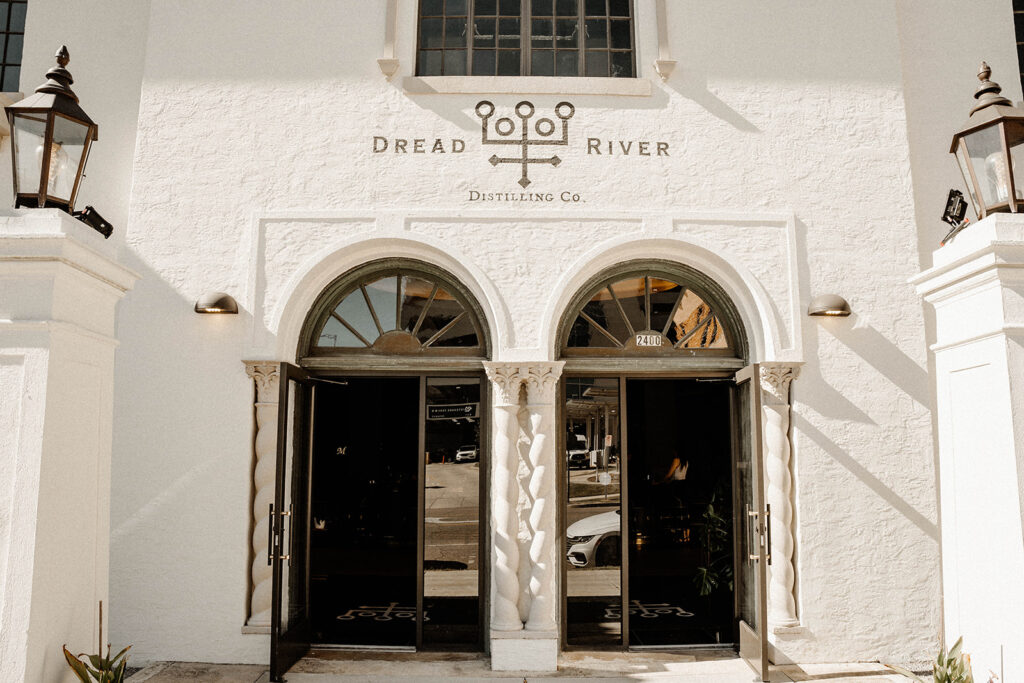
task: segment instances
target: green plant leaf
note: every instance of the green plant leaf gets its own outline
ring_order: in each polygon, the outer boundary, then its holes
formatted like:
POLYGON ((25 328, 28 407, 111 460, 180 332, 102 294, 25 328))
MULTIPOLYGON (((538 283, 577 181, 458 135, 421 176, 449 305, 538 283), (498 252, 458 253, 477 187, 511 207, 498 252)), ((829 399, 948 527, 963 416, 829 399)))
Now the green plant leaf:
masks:
POLYGON ((961 637, 957 639, 957 640, 948 654, 948 658, 951 660, 959 660, 961 655, 962 643, 963 638, 961 637))
POLYGON ((112 665, 120 659, 124 655, 128 652, 132 646, 130 645, 122 649, 111 661, 110 659, 112 665))
POLYGON ((902 667, 895 665, 890 664, 886 664, 887 667, 902 675, 907 678, 917 681, 917 683, 926 683, 926 681, 915 674, 911 671, 902 667))
POLYGON ((63 646, 63 652, 68 664, 78 678, 84 683, 90 683, 89 675, 85 664, 78 659, 67 650, 66 646, 63 646))
POLYGON ((107 668, 101 655, 86 655, 93 668, 99 671, 103 671, 107 668))

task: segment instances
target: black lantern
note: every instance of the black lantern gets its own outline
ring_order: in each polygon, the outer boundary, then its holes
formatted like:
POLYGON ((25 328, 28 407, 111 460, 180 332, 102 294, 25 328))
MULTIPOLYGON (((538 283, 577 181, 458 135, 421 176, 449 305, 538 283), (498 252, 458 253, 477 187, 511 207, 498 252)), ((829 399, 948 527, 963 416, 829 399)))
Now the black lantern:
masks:
POLYGON ((79 106, 77 97, 70 87, 74 80, 66 68, 70 56, 65 45, 56 54, 57 65, 47 73, 47 82, 37 88, 34 94, 11 106, 5 107, 11 132, 14 179, 15 207, 58 208, 72 214, 91 144, 97 137, 98 127, 79 106))
POLYGON ((974 96, 978 102, 971 111, 968 121, 954 136, 950 152, 955 154, 972 202, 979 219, 996 212, 1024 212, 1024 176, 1014 177, 1017 170, 1024 171, 1024 111, 1013 106, 1008 99, 1000 95, 1001 87, 989 79, 992 70, 983 61, 978 76, 981 83, 974 96))

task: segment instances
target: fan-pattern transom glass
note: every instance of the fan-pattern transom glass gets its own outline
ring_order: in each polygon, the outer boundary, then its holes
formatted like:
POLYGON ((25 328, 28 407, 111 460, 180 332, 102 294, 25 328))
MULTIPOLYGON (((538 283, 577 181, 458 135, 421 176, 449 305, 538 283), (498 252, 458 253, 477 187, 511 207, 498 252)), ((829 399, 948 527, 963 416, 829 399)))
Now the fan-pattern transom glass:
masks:
POLYGON ((718 314, 702 296, 688 286, 660 276, 640 275, 617 280, 603 286, 583 305, 569 330, 565 350, 571 356, 573 350, 594 349, 613 354, 620 352, 650 353, 707 352, 727 352, 732 349, 731 337, 718 314))
POLYGON ((480 336, 475 316, 463 299, 434 277, 424 273, 402 271, 372 274, 353 288, 349 288, 337 304, 328 309, 312 344, 314 353, 361 352, 391 354, 441 353, 445 355, 476 355, 481 353, 480 336))

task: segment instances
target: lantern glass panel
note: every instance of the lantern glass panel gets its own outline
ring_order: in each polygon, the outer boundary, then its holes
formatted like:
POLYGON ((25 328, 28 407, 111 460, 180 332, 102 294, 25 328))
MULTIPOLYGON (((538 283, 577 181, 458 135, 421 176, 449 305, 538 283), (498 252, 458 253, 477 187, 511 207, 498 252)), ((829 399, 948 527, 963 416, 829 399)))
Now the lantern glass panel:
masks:
POLYGON ((977 181, 980 186, 981 197, 987 209, 1001 203, 1007 203, 1009 196, 1009 187, 1008 168, 1003 150, 1000 126, 991 126, 968 134, 965 140, 977 181))
POLYGON ((41 177, 41 170, 47 118, 46 113, 22 113, 14 115, 13 128, 13 139, 16 174, 17 191, 21 194, 38 194, 41 177))
POLYGON ((1012 171, 1016 198, 1018 202, 1024 201, 1024 122, 1017 121, 1013 122, 1004 122, 1010 153, 1012 171))
POLYGON ((966 151, 966 146, 963 139, 961 138, 958 145, 957 152, 955 156, 962 174, 965 186, 968 190, 972 206, 976 215, 980 219, 983 215, 983 206, 981 205, 977 196, 977 191, 971 177, 968 160, 968 155, 966 151))
POLYGON ((48 194, 65 202, 70 202, 74 190, 78 172, 88 139, 89 127, 79 122, 56 114, 54 121, 50 166, 48 172, 48 194))

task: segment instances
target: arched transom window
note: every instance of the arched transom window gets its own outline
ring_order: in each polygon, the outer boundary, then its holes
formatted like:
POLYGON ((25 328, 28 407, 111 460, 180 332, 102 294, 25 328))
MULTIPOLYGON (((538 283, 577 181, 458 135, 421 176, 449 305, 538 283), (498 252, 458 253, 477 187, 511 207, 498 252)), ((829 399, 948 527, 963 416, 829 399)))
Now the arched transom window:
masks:
POLYGON ((563 346, 563 355, 699 355, 738 355, 734 335, 726 315, 707 293, 706 288, 669 273, 648 271, 614 276, 589 289, 589 294, 578 307, 567 331, 563 346))
POLYGON ((330 287, 312 314, 314 318, 308 347, 311 355, 368 354, 451 356, 484 356, 483 332, 473 306, 455 284, 439 274, 413 268, 393 267, 382 269, 363 269, 364 273, 344 278, 330 287))

